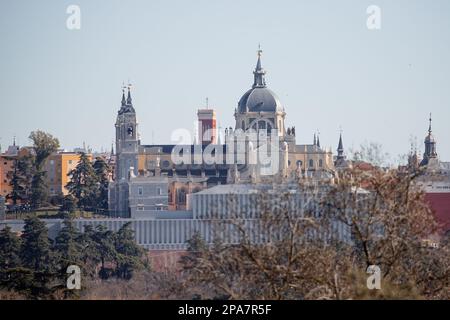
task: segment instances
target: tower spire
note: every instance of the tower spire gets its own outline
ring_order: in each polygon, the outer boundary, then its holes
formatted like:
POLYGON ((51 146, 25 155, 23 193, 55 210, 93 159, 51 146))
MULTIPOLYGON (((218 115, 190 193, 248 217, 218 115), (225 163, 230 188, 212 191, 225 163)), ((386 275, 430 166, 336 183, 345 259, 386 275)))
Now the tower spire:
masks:
POLYGON ((121 106, 125 106, 126 105, 125 92, 125 88, 126 88, 123 84, 122 89, 122 95, 121 106))
POLYGON ((253 88, 258 87, 264 87, 266 86, 265 77, 266 72, 264 70, 261 65, 261 56, 263 51, 262 50, 260 45, 259 45, 257 53, 258 57, 256 67, 254 73, 254 81, 253 88))
POLYGON ((317 143, 316 144, 319 149, 320 147, 320 140, 319 135, 320 137, 320 133, 318 130, 317 135, 317 143))
POLYGON ((432 133, 432 119, 431 114, 430 112, 428 134, 425 138, 424 142, 425 146, 425 150, 421 164, 422 165, 428 165, 430 161, 430 159, 434 159, 437 158, 436 143, 436 141, 432 133))
POLYGON ((129 83, 127 87, 128 91, 128 93, 126 103, 128 105, 132 105, 131 90, 131 86, 133 86, 129 83))
POLYGON ((342 132, 341 130, 340 134, 338 146, 337 150, 338 154, 337 158, 342 158, 343 156, 344 150, 342 138, 342 132))

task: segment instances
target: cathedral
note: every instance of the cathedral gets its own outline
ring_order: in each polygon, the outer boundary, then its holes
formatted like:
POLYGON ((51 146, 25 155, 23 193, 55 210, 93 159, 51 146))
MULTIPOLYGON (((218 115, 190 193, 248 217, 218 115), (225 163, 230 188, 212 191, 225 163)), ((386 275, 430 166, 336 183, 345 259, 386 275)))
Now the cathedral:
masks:
MULTIPOLYGON (((286 109, 275 93, 268 88, 266 81, 266 72, 262 66, 262 50, 258 50, 257 61, 253 74, 253 85, 241 97, 234 111, 235 126, 224 129, 225 142, 218 141, 215 125, 215 112, 208 110, 199 110, 200 138, 192 144, 180 146, 171 144, 153 145, 141 144, 138 133, 136 109, 133 107, 130 86, 127 93, 123 91, 121 105, 117 115, 116 127, 116 154, 114 180, 110 183, 109 198, 109 208, 113 217, 130 217, 134 212, 149 213, 161 210, 183 211, 187 209, 190 194, 221 184, 254 184, 281 181, 294 177, 319 180, 334 178, 335 166, 332 152, 321 147, 319 135, 314 135, 313 144, 297 144, 295 127, 286 126, 286 109), (199 150, 201 155, 207 152, 216 160, 211 162, 201 157, 199 161, 174 161, 174 155, 182 154, 189 159, 197 159, 199 150), (266 150, 265 154, 269 154, 271 163, 268 165, 261 160, 261 150, 266 150), (204 136, 205 128, 212 132, 205 140, 204 136), (254 141, 248 136, 257 137, 254 141)), ((345 161, 343 156, 342 137, 340 137, 337 160, 341 166, 345 161)))

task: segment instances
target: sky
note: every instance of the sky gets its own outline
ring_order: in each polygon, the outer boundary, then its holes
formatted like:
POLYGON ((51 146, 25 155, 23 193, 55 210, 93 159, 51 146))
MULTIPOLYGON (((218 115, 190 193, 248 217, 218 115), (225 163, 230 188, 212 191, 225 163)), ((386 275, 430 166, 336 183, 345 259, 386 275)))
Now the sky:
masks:
POLYGON ((412 142, 417 143, 418 152, 423 152, 423 139, 427 133, 429 113, 433 114, 433 133, 437 139, 437 150, 441 160, 450 162, 450 0, 343 0, 275 1, 191 0, 187 1, 51 0, 28 1, 20 0, 0 0, 0 143, 4 149, 15 137, 20 146, 29 144, 28 135, 33 130, 44 130, 59 138, 62 147, 70 150, 85 143, 96 150, 109 150, 114 137, 114 123, 120 104, 122 83, 132 82, 133 101, 137 114, 142 144, 170 143, 171 132, 180 128, 193 130, 197 109, 205 106, 205 98, 209 97, 209 105, 216 110, 219 124, 223 128, 235 125, 233 113, 239 99, 252 85, 258 45, 263 49, 262 63, 267 72, 267 84, 279 97, 286 110, 286 126, 296 126, 297 144, 312 143, 314 132, 320 131, 321 145, 336 149, 341 127, 346 150, 355 149, 368 142, 378 142, 393 159, 410 151, 412 142), (367 7, 376 4, 381 10, 381 30, 367 29, 367 7), (65 24, 70 15, 66 12, 68 5, 79 5, 81 16, 80 30, 69 30, 65 24))

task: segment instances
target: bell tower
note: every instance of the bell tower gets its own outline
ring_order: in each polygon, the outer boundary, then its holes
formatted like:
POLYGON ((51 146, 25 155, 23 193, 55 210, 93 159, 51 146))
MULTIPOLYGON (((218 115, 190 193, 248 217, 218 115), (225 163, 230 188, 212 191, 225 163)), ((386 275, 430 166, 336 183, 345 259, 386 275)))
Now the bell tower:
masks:
POLYGON ((139 141, 138 137, 136 112, 132 104, 131 91, 131 85, 127 85, 128 94, 125 100, 125 86, 123 89, 121 107, 118 113, 115 126, 116 130, 116 156, 117 154, 116 163, 116 181, 127 180, 131 168, 133 168, 134 175, 138 176, 138 153, 139 141))

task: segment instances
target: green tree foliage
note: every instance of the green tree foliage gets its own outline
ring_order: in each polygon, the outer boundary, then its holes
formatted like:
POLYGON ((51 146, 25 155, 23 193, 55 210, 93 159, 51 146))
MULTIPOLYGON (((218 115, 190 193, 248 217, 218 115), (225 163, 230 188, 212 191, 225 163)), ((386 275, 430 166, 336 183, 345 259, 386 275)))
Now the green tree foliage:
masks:
POLYGON ((180 262, 184 270, 188 270, 196 266, 200 258, 203 251, 208 250, 205 242, 197 230, 188 241, 187 239, 187 254, 181 257, 180 262))
POLYGON ((73 265, 81 265, 81 246, 79 242, 78 243, 79 234, 78 230, 75 228, 73 219, 67 214, 63 222, 63 226, 55 240, 54 249, 58 256, 58 261, 60 265, 62 271, 65 272, 68 266, 73 265))
POLYGON ((66 289, 67 273, 67 266, 76 265, 81 269, 82 283, 87 283, 91 280, 106 279, 114 277, 123 281, 130 281, 136 272, 146 266, 145 251, 136 244, 133 231, 128 223, 123 226, 116 232, 107 229, 101 225, 96 227, 86 226, 84 232, 80 233, 75 226, 72 217, 66 215, 61 229, 53 244, 48 238, 48 231, 44 222, 35 217, 27 218, 21 238, 14 234, 8 226, 0 230, 0 289, 6 289, 10 294, 17 293, 28 298, 39 299, 70 298, 77 297, 81 293, 66 289))
POLYGON ((110 277, 114 272, 112 265, 116 260, 117 256, 117 252, 115 246, 115 239, 116 237, 114 232, 106 229, 103 225, 98 225, 93 235, 93 239, 95 244, 97 254, 100 260, 101 265, 100 269, 99 274, 102 279, 106 279, 110 277))
POLYGON ((30 290, 29 294, 33 297, 46 297, 51 294, 54 286, 55 268, 53 256, 51 249, 51 244, 48 235, 48 231, 44 222, 35 217, 30 217, 25 220, 25 224, 22 236, 21 257, 22 266, 23 270, 19 273, 25 278, 32 281, 21 285, 30 290))
POLYGON ((85 153, 81 153, 79 162, 75 169, 71 170, 68 175, 70 178, 70 180, 66 187, 71 195, 77 200, 79 206, 85 209, 91 208, 95 206, 95 202, 97 197, 97 181, 96 174, 91 162, 88 157, 85 153))
POLYGON ((46 174, 46 172, 42 171, 35 173, 32 179, 31 188, 31 198, 30 198, 33 208, 38 208, 46 204, 48 200, 49 191, 48 193, 48 187, 45 180, 46 174))
POLYGON ((133 230, 130 228, 131 222, 128 222, 121 227, 117 233, 115 238, 116 260, 116 275, 120 278, 127 279, 131 279, 135 270, 139 270, 143 267, 142 258, 144 251, 136 242, 133 230))
POLYGON ((32 155, 26 155, 20 156, 14 159, 13 174, 10 183, 12 190, 8 196, 16 205, 20 201, 25 201, 29 200, 30 193, 32 180, 34 174, 34 170, 33 163, 34 159, 32 155))
POLYGON ((47 203, 48 197, 48 187, 45 182, 46 174, 45 170, 43 169, 45 161, 52 153, 56 152, 59 147, 59 143, 58 139, 47 133, 38 130, 31 132, 29 138, 33 143, 35 153, 34 162, 34 174, 31 185, 31 202, 33 207, 37 208, 47 203))
POLYGON ((109 179, 108 177, 110 168, 103 158, 97 157, 94 163, 93 167, 95 172, 97 183, 98 190, 97 191, 97 198, 96 200, 97 208, 106 210, 108 207, 108 191, 109 179))
POLYGON ((33 146, 36 154, 35 159, 35 164, 37 171, 41 171, 42 168, 46 160, 52 153, 56 152, 60 145, 58 139, 54 137, 51 134, 38 130, 30 133, 29 139, 33 142, 33 146))
POLYGON ((50 269, 50 242, 48 236, 48 231, 44 222, 35 217, 30 217, 25 220, 24 230, 22 236, 23 243, 22 244, 21 256, 23 265, 26 267, 36 271, 44 271, 50 269))
POLYGON ((11 279, 11 271, 20 266, 20 239, 15 233, 11 232, 11 227, 7 226, 0 231, 0 286, 7 284, 11 279))
POLYGON ((94 239, 95 237, 95 229, 90 225, 86 225, 84 228, 84 233, 80 234, 77 240, 81 247, 81 257, 82 265, 85 271, 86 275, 87 275, 93 278, 98 275, 97 266, 101 263, 100 255, 98 251, 98 247, 94 239))
POLYGON ((60 209, 60 212, 69 213, 73 213, 75 210, 77 206, 77 201, 71 194, 64 196, 62 202, 60 209))

